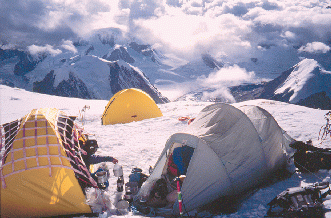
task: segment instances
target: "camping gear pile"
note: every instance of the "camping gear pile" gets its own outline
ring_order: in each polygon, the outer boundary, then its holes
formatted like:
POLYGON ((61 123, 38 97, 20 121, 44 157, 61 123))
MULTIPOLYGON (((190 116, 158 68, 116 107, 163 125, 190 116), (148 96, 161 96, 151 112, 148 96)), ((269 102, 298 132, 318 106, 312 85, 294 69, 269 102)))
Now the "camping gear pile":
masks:
POLYGON ((293 157, 295 166, 297 167, 300 172, 315 172, 321 169, 325 169, 330 170, 331 168, 331 149, 327 148, 320 148, 312 145, 310 141, 305 142, 307 143, 300 141, 296 141, 292 143, 289 146, 296 150, 295 151, 293 157))
MULTIPOLYGON (((119 189, 119 185, 117 185, 117 192, 115 198, 113 202, 111 201, 112 197, 108 189, 109 185, 109 171, 108 167, 105 163, 101 163, 96 171, 92 173, 92 177, 97 181, 98 188, 92 187, 87 189, 86 194, 86 203, 90 206, 92 211, 98 214, 110 211, 113 207, 113 204, 119 210, 127 210, 129 206, 129 202, 123 199, 122 198, 122 191, 124 190, 119 189)), ((122 165, 116 164, 113 169, 114 176, 119 178, 123 178, 123 174, 122 165)))
POLYGON ((267 213, 267 217, 304 217, 308 218, 313 217, 317 218, 320 217, 324 217, 323 205, 322 201, 325 197, 331 193, 328 181, 323 183, 317 183, 311 186, 303 187, 297 187, 289 188, 281 193, 270 202, 268 204, 270 207, 267 213))
MULTIPOLYGON (((324 217, 323 200, 327 195, 331 194, 331 191, 329 186, 329 182, 320 182, 307 187, 297 187, 289 188, 281 193, 270 202, 268 203, 269 209, 267 213, 267 217, 324 217)), ((293 159, 295 167, 297 168, 299 172, 306 173, 314 173, 321 169, 331 170, 331 149, 317 147, 313 145, 311 139, 306 142, 300 141, 293 141, 289 146, 294 149, 293 159)), ((321 144, 326 140, 327 136, 331 136, 331 126, 330 122, 331 118, 331 110, 325 116, 327 123, 321 127, 319 135, 319 140, 321 140, 321 144)))
MULTIPOLYGON (((325 169, 330 170, 331 168, 331 148, 323 148, 317 147, 313 145, 311 139, 306 142, 300 141, 295 141, 289 145, 295 150, 293 157, 295 166, 297 167, 300 172, 315 172, 321 169, 325 169)), ((327 136, 331 136, 331 122, 330 124, 331 116, 331 110, 325 114, 326 124, 321 127, 319 134, 320 145, 327 139, 327 136)))
POLYGON ((142 173, 142 169, 136 167, 131 170, 131 174, 129 176, 129 183, 128 181, 125 185, 125 192, 124 199, 131 203, 132 203, 133 199, 133 198, 138 192, 142 185, 146 180, 148 177, 146 174, 142 173))

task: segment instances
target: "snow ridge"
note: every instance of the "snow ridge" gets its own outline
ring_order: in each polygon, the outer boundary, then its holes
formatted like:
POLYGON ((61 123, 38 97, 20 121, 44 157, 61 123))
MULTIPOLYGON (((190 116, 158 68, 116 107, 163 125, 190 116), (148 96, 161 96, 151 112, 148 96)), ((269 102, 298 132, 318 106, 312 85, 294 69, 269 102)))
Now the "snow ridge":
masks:
POLYGON ((331 85, 329 81, 331 81, 331 72, 324 70, 318 63, 318 62, 313 59, 305 59, 301 61, 301 62, 294 66, 294 68, 290 75, 287 78, 284 83, 277 88, 274 93, 277 95, 287 93, 293 93, 289 99, 289 102, 296 103, 303 99, 307 98, 313 94, 320 92, 325 91, 328 96, 331 96, 331 85))

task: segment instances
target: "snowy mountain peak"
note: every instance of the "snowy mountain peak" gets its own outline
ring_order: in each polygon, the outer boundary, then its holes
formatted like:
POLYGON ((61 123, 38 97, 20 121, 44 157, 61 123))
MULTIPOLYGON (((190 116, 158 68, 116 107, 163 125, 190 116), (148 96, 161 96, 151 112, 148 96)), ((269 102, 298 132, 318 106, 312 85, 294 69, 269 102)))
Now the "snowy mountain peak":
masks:
POLYGON ((127 50, 128 49, 124 46, 119 45, 115 45, 114 48, 114 50, 109 53, 108 54, 103 56, 104 59, 111 61, 115 61, 122 60, 126 62, 127 63, 131 63, 131 64, 135 62, 135 59, 131 57, 127 50))
POLYGON ((329 97, 331 94, 331 85, 326 81, 331 81, 331 72, 324 70, 315 60, 311 59, 305 59, 301 61, 301 62, 294 66, 292 71, 283 83, 273 92, 277 95, 283 95, 291 93, 289 100, 289 102, 296 103, 301 99, 306 98, 315 93, 323 91, 328 92, 326 93, 329 97))
POLYGON ((237 101, 241 101, 258 98, 275 100, 279 101, 292 103, 309 107, 314 108, 327 109, 331 109, 331 72, 325 70, 315 59, 305 59, 300 62, 281 74, 280 76, 270 81, 259 84, 254 84, 242 85, 234 87, 231 87, 231 93, 237 101))

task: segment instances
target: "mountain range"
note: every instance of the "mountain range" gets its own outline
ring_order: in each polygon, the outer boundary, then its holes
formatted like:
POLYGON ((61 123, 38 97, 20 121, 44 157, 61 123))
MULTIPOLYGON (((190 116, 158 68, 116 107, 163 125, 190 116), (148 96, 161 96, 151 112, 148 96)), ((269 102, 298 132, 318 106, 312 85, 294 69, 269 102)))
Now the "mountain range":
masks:
POLYGON ((268 82, 259 84, 248 84, 230 88, 231 92, 237 101, 241 101, 251 99, 255 99, 259 98, 276 100, 296 104, 313 108, 327 109, 331 109, 331 72, 324 69, 313 59, 304 59, 299 63, 283 73, 278 77, 268 82))
POLYGON ((207 88, 190 92, 178 98, 177 100, 190 100, 199 101, 204 100, 218 102, 240 102, 255 99, 267 99, 280 101, 314 108, 318 108, 327 110, 331 109, 331 72, 324 69, 318 62, 313 59, 303 59, 303 60, 274 79, 267 82, 253 83, 248 83, 229 87, 228 89, 229 93, 233 96, 233 100, 226 98, 225 99, 223 94, 218 96, 213 95, 211 99, 207 99, 203 96, 208 96, 208 93, 214 93, 217 88, 207 88))
POLYGON ((98 32, 91 36, 88 41, 83 39, 78 39, 73 42, 74 49, 66 50, 59 52, 55 55, 49 52, 44 51, 33 54, 27 50, 11 49, 0 49, 0 83, 5 85, 14 86, 28 90, 42 93, 68 97, 76 97, 88 99, 110 99, 117 91, 127 88, 139 88, 146 92, 154 99, 156 103, 162 103, 169 102, 169 99, 161 94, 153 84, 159 83, 163 84, 171 81, 182 82, 191 79, 193 75, 197 76, 209 73, 220 64, 209 55, 202 55, 199 61, 192 63, 187 62, 174 57, 168 57, 155 50, 151 46, 139 44, 134 41, 124 41, 119 32, 113 30, 110 32, 98 32), (192 74, 192 68, 197 72, 192 74))
MULTIPOLYGON (((128 88, 138 88, 148 93, 156 103, 165 103, 171 101, 155 87, 159 85, 192 81, 201 76, 206 76, 224 67, 224 63, 217 60, 208 54, 203 54, 195 61, 186 61, 170 55, 165 55, 155 49, 151 46, 139 43, 132 40, 124 40, 117 31, 110 32, 97 32, 87 40, 78 39, 72 43, 73 49, 64 50, 55 55, 45 51, 34 54, 26 50, 10 49, 0 49, 0 84, 17 87, 36 92, 67 97, 75 97, 87 99, 109 99, 120 90, 128 88)), ((234 100, 238 102, 246 100, 261 98, 277 100, 322 109, 331 109, 331 72, 324 69, 313 59, 305 59, 273 79, 266 82, 243 84, 226 88, 234 98, 230 100, 221 96, 214 96, 207 101, 220 101, 225 102, 234 100)), ((204 93, 215 92, 216 87, 193 90, 176 100, 188 99, 201 100, 204 93)))

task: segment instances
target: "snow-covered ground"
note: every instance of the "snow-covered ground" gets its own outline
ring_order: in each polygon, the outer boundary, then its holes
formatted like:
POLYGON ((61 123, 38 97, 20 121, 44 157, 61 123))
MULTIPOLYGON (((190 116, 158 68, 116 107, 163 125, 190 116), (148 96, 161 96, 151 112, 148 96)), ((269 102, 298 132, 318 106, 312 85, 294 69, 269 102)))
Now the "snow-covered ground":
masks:
MULTIPOLYGON (((149 166, 153 166, 160 154, 168 138, 173 134, 182 131, 188 124, 177 119, 182 116, 194 117, 206 106, 212 104, 211 102, 204 102, 182 101, 158 105, 164 116, 132 123, 102 126, 100 119, 107 102, 106 100, 87 100, 72 98, 68 98, 53 96, 29 92, 21 89, 0 85, 0 123, 3 124, 20 118, 28 113, 34 108, 53 107, 60 109, 69 115, 74 115, 78 117, 77 121, 78 125, 84 127, 86 133, 95 134, 98 141, 99 147, 97 154, 113 156, 119 160, 119 164, 123 166, 125 182, 127 180, 132 168, 137 167, 141 168, 144 173, 148 173, 149 166), (91 107, 84 113, 80 113, 85 105, 91 107)), ((308 108, 291 104, 268 100, 261 99, 238 103, 234 103, 233 106, 244 105, 257 105, 267 110, 273 115, 280 126, 292 137, 297 140, 313 140, 314 145, 326 147, 331 147, 330 140, 319 145, 318 137, 321 126, 325 124, 324 115, 329 111, 308 108)), ((322 170, 314 174, 305 174, 297 173, 288 179, 260 189, 244 201, 235 213, 224 215, 220 215, 217 217, 264 217, 268 208, 267 204, 278 194, 287 188, 306 185, 317 182, 326 181, 331 181, 331 171, 322 170)), ((110 178, 110 192, 115 195, 116 189, 116 179, 114 176, 110 178)), ((123 215, 113 215, 101 214, 100 217, 112 216, 129 217, 140 217, 129 212, 123 215)), ((324 201, 325 208, 331 209, 331 197, 327 197, 324 201)), ((331 212, 328 212, 325 217, 331 217, 331 212)), ((113 166, 110 162, 108 167, 112 168, 113 166)))

